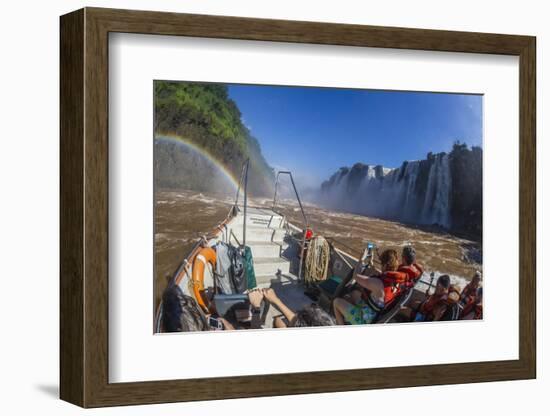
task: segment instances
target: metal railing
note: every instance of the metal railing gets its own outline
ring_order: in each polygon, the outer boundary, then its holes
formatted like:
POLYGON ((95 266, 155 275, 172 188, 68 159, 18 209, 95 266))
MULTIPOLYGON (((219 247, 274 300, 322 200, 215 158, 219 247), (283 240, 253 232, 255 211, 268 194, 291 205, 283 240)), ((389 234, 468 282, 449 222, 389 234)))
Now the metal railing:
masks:
POLYGON ((301 211, 303 217, 304 223, 304 227, 301 245, 301 249, 299 266, 298 273, 298 280, 301 280, 302 275, 302 271, 304 259, 303 259, 306 246, 306 234, 309 227, 309 222, 304 210, 303 206, 296 187, 293 177, 292 173, 289 171, 278 171, 276 178, 274 193, 273 204, 272 208, 274 212, 276 207, 277 201, 277 192, 279 183, 280 175, 289 175, 293 189, 301 211))
POLYGON ((244 182, 244 187, 243 216, 244 214, 243 222, 243 226, 242 247, 246 246, 246 236, 247 202, 247 189, 248 177, 249 165, 250 159, 247 159, 244 163, 241 171, 241 175, 237 189, 234 206, 233 207, 235 215, 238 208, 238 203, 241 186, 242 186, 244 182))
MULTIPOLYGON (((293 189, 301 211, 305 226, 302 238, 300 261, 298 275, 298 279, 301 279, 304 252, 306 247, 306 232, 309 228, 309 220, 304 210, 303 205, 296 187, 292 173, 289 171, 279 171, 277 173, 274 192, 273 203, 274 212, 277 204, 277 194, 280 177, 282 175, 289 175, 293 189)), ((249 165, 250 161, 248 158, 242 168, 240 178, 237 189, 234 206, 235 214, 238 209, 239 199, 241 188, 243 188, 243 212, 243 234, 241 247, 246 246, 246 231, 248 199, 248 194, 247 190, 249 165)))
POLYGON ((273 206, 273 210, 275 210, 277 201, 277 193, 280 175, 285 174, 289 175, 295 193, 304 221, 305 229, 309 228, 309 222, 306 215, 300 198, 291 172, 289 171, 278 171, 276 178, 274 193, 273 206))

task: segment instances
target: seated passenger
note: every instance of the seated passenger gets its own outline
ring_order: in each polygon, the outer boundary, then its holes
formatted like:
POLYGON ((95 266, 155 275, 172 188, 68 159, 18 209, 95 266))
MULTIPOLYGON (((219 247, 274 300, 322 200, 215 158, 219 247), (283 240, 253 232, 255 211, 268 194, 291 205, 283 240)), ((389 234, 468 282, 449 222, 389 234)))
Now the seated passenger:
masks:
POLYGON ((223 318, 216 318, 220 325, 216 324, 216 329, 210 323, 210 315, 205 315, 202 310, 198 305, 194 298, 185 294, 178 285, 172 284, 164 291, 162 301, 163 306, 162 319, 162 325, 164 332, 182 332, 207 331, 217 329, 234 329, 232 325, 223 318))
POLYGON ((450 277, 447 275, 440 275, 437 281, 434 293, 428 297, 425 301, 421 303, 417 311, 413 317, 414 321, 440 321, 447 309, 447 298, 450 285, 450 277))
POLYGON ((471 319, 478 320, 483 319, 483 307, 482 303, 483 299, 483 288, 479 287, 476 292, 476 296, 471 302, 464 306, 460 319, 465 320, 473 320, 471 319))
POLYGON ((398 264, 398 256, 396 250, 386 250, 380 255, 380 260, 382 264, 382 273, 371 276, 356 274, 355 279, 361 290, 354 290, 351 294, 351 299, 337 298, 333 300, 333 308, 337 324, 343 325, 347 322, 350 324, 366 324, 374 322, 378 317, 381 311, 400 294, 401 286, 407 279, 407 274, 402 272, 397 272, 398 264))
POLYGON ((397 270, 401 272, 407 273, 408 279, 407 285, 412 286, 421 277, 423 273, 423 269, 420 265, 416 263, 416 253, 415 249, 411 246, 405 246, 402 251, 402 263, 397 270))
POLYGON ((173 284, 164 291, 162 301, 163 308, 162 315, 162 324, 165 332, 175 332, 204 331, 208 330, 208 321, 196 302, 192 297, 185 295, 178 285, 173 284))
POLYGON ((460 303, 460 288, 456 285, 451 285, 448 292, 447 296, 445 312, 443 314, 440 319, 442 321, 450 321, 457 320, 461 317, 462 309, 460 303))
POLYGON ((318 305, 313 303, 300 310, 296 313, 286 306, 277 295, 275 291, 272 288, 262 289, 264 299, 268 301, 280 311, 284 317, 274 317, 273 327, 277 328, 296 327, 330 326, 335 325, 334 319, 318 305))
POLYGON ((412 321, 437 321, 443 318, 447 310, 447 300, 450 284, 450 277, 447 275, 440 275, 437 281, 434 293, 430 296, 426 291, 426 299, 423 301, 416 301, 411 306, 403 307, 400 313, 412 321))
POLYGON ((460 301, 463 307, 465 306, 474 300, 477 294, 477 290, 480 286, 481 280, 481 275, 479 271, 476 271, 470 282, 464 287, 460 296, 460 301))

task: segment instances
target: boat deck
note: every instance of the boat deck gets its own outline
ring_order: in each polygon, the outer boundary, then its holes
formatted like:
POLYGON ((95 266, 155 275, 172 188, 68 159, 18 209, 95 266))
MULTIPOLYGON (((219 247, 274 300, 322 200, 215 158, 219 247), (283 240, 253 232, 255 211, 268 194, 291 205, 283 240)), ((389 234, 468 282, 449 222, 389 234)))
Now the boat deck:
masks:
MULTIPOLYGON (((279 298, 292 310, 296 311, 312 303, 311 299, 304 295, 304 289, 297 277, 293 272, 296 268, 298 255, 298 248, 295 242, 290 241, 287 233, 285 218, 271 209, 255 208, 247 208, 246 245, 250 247, 252 251, 257 284, 258 288, 273 288, 279 298)), ((263 316, 264 328, 272 328, 273 318, 281 314, 273 305, 266 305, 263 316)), ((241 206, 240 211, 231 225, 231 230, 237 238, 242 237, 242 227, 244 219, 244 213, 241 206)))
MULTIPOLYGON (((299 257, 300 253, 301 229, 290 223, 280 214, 270 209, 253 207, 247 209, 246 224, 246 235, 244 228, 244 210, 239 206, 236 215, 218 227, 218 233, 207 241, 212 246, 220 242, 240 245, 244 243, 251 248, 257 288, 272 288, 284 304, 295 312, 311 304, 313 300, 304 294, 305 287, 297 276, 300 262, 299 257)), ((331 255, 329 277, 344 279, 354 267, 357 259, 340 250, 334 249, 331 255)), ((188 295, 193 296, 191 278, 193 261, 191 257, 184 265, 189 264, 190 268, 182 267, 181 278, 178 283, 183 292, 188 295)), ((266 304, 263 311, 262 319, 264 328, 272 328, 274 318, 283 314, 272 305, 266 304)), ((413 290, 413 296, 423 297, 427 289, 433 289, 432 281, 421 280, 413 290)), ((214 288, 213 271, 209 264, 204 271, 204 285, 209 292, 214 288)), ((321 290, 317 303, 325 309, 330 309, 331 297, 324 295, 321 290)), ((158 318, 156 328, 160 328, 160 322, 158 318)))

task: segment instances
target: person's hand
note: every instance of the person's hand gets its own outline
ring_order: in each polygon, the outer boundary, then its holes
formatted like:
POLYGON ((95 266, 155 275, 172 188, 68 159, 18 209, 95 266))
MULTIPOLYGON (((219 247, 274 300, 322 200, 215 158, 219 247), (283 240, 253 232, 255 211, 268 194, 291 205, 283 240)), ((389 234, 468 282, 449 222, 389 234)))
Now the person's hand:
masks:
POLYGON ((249 292, 248 291, 248 295, 251 305, 256 308, 260 308, 262 300, 264 297, 264 295, 261 290, 253 290, 249 292))
POLYGON ((278 299, 278 297, 275 292, 272 288, 266 288, 262 290, 264 298, 271 303, 273 303, 277 301, 278 299))

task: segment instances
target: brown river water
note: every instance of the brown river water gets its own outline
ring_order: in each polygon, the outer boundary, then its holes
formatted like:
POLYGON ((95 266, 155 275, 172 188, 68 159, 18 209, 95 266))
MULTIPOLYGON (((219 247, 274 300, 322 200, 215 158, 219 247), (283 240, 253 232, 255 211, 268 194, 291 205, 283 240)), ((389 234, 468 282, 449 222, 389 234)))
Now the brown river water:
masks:
MULTIPOLYGON (((374 242, 380 249, 393 248, 399 250, 405 245, 411 243, 416 249, 418 262, 423 265, 426 272, 436 271, 469 280, 476 270, 481 270, 482 249, 481 243, 452 235, 438 230, 342 212, 327 210, 306 202, 304 207, 314 234, 333 238, 335 246, 355 256, 359 256, 368 242, 374 242)), ((225 219, 234 201, 231 197, 185 190, 171 191, 157 191, 155 205, 155 303, 158 304, 167 281, 190 252, 198 239, 213 230, 216 225, 225 219)), ((278 209, 295 225, 303 229, 303 217, 296 202, 284 200, 278 203, 278 209)), ((265 198, 249 198, 249 205, 271 207, 273 200, 265 198)))

